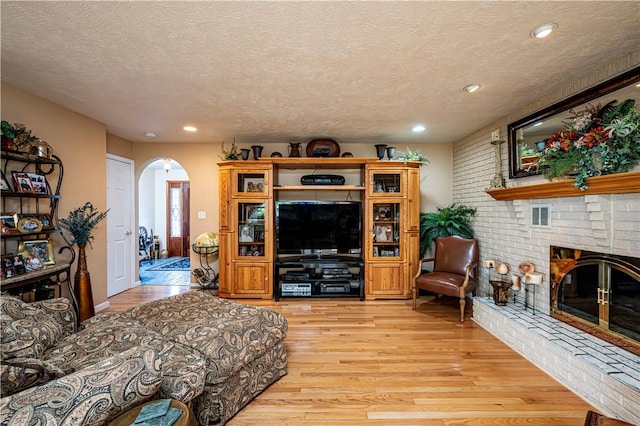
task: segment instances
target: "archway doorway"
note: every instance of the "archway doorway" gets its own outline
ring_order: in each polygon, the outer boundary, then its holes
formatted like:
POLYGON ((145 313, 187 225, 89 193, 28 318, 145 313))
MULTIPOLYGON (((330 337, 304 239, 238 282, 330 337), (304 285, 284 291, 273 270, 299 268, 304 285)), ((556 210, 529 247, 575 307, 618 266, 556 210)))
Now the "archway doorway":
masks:
POLYGON ((138 223, 142 234, 145 230, 148 236, 146 248, 143 241, 140 242, 139 262, 140 266, 140 279, 142 285, 190 285, 189 252, 189 177, 183 167, 175 160, 161 158, 149 163, 142 172, 138 184, 138 223))

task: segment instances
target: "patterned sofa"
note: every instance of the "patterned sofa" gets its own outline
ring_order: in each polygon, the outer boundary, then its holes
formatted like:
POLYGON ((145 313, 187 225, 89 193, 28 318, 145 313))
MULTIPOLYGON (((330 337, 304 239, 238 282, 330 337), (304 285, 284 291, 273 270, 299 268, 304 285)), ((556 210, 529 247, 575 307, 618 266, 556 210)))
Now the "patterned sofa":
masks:
POLYGON ((224 424, 252 399, 287 372, 287 361, 284 340, 287 330, 287 320, 278 313, 268 309, 245 305, 214 297, 204 292, 191 292, 141 305, 122 313, 104 313, 85 321, 79 331, 74 330, 75 316, 67 299, 55 299, 31 304, 3 295, 1 301, 2 341, 1 346, 2 398, 0 402, 0 421, 1 425, 64 424, 101 425, 125 411, 147 400, 157 398, 173 398, 191 405, 199 425, 224 424))

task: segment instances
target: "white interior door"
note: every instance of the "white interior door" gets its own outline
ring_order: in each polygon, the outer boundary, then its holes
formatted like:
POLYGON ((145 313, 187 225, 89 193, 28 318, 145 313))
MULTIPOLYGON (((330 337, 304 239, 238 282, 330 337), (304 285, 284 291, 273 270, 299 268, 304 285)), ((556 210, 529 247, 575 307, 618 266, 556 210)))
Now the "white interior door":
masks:
POLYGON ((107 224, 107 296, 109 297, 129 289, 133 286, 135 269, 134 260, 134 255, 137 244, 137 233, 134 228, 135 219, 134 214, 134 177, 133 160, 107 154, 107 206, 109 210, 107 224))

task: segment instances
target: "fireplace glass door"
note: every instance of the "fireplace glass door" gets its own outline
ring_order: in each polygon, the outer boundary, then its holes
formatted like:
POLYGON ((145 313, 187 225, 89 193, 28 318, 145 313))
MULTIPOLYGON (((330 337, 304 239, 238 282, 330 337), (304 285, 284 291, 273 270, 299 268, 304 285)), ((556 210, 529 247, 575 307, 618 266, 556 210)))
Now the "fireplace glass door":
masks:
POLYGON ((602 337, 609 335, 640 345, 640 259, 566 248, 551 247, 551 274, 554 284, 555 291, 552 291, 552 316, 572 322, 577 319, 580 323, 594 326, 596 331, 592 333, 602 337))

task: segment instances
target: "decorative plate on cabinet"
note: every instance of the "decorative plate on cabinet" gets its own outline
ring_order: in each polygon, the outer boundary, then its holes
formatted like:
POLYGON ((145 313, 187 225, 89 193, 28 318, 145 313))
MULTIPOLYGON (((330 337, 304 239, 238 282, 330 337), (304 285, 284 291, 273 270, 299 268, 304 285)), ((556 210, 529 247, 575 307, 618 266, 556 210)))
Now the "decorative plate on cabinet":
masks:
POLYGON ((314 139, 307 144, 306 149, 306 153, 308 157, 338 157, 340 154, 340 148, 338 144, 333 140, 329 139, 314 139))

